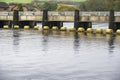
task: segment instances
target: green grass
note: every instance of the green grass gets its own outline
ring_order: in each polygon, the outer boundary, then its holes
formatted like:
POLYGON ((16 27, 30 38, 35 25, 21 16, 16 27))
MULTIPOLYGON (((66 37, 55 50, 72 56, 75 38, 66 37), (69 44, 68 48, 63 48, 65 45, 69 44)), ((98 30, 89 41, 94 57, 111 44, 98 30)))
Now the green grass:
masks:
POLYGON ((71 0, 77 2, 83 2, 87 0, 85 0, 71 0))
POLYGON ((0 2, 4 2, 11 3, 29 3, 33 0, 0 0, 0 2))
MULTIPOLYGON (((32 0, 0 0, 0 2, 7 2, 7 3, 30 3, 32 0)), ((70 0, 70 1, 74 1, 74 2, 82 2, 87 0, 70 0)), ((62 0, 65 1, 65 0, 62 0)), ((69 1, 67 0, 67 1, 69 1)), ((47 1, 47 0, 46 0, 47 1)), ((48 0, 49 1, 49 0, 48 0)), ((52 0, 51 1, 52 1, 52 0)), ((59 0, 58 0, 59 1, 59 0)), ((61 0, 60 1, 61 1, 61 0)))

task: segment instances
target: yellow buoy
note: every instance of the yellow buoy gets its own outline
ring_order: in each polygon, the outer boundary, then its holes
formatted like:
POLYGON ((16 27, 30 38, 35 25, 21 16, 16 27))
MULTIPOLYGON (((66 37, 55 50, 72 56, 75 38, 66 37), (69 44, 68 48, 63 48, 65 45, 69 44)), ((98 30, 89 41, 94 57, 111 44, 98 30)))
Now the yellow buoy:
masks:
POLYGON ((87 28, 86 32, 89 33, 93 33, 93 29, 91 28, 87 28))
POLYGON ((19 25, 14 25, 13 28, 15 29, 19 29, 19 25))
POLYGON ((99 28, 97 28, 96 31, 96 33, 100 33, 99 34, 103 33, 103 29, 99 28))
POLYGON ((3 27, 4 29, 8 29, 10 27, 8 25, 4 25, 3 27))
POLYGON ((52 29, 54 31, 58 30, 58 27, 57 26, 53 26, 52 29))
POLYGON ((34 30, 39 30, 39 26, 34 26, 34 30))
POLYGON ((116 34, 120 35, 120 29, 117 29, 116 34))
POLYGON ((76 29, 73 27, 69 28, 70 33, 71 32, 74 32, 76 29))
POLYGON ((66 31, 68 29, 66 27, 62 27, 61 26, 60 31, 66 31))
POLYGON ((111 29, 106 29, 106 34, 112 34, 113 32, 113 30, 111 29))
POLYGON ((30 29, 30 26, 26 25, 24 27, 25 31, 26 30, 30 29))
POLYGON ((80 32, 84 32, 86 30, 82 27, 79 27, 77 31, 80 32))
POLYGON ((48 30, 50 28, 47 26, 43 26, 43 30, 48 30))

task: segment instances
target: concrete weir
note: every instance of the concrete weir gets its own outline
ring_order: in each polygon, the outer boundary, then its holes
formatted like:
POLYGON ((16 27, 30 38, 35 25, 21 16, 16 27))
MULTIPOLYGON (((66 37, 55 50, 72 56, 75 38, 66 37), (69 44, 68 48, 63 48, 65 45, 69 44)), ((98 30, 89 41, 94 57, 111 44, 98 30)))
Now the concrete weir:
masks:
POLYGON ((12 12, 0 12, 0 27, 1 29, 4 25, 8 25, 10 28, 14 26, 15 25, 19 25, 21 29, 22 28, 27 25, 31 27, 29 28, 34 28, 34 25, 35 27, 37 22, 38 22, 42 23, 42 27, 47 26, 51 29, 53 26, 57 26, 59 30, 62 26, 63 28, 63 22, 74 22, 74 25, 73 25, 76 30, 80 27, 83 27, 86 31, 88 27, 89 28, 92 28, 92 22, 105 22, 109 23, 109 29, 113 29, 113 31, 117 31, 115 30, 120 29, 120 12, 116 12, 112 10, 110 11, 98 12, 100 11, 86 12, 85 12, 77 10, 68 12, 67 11, 62 12, 58 11, 49 11, 45 10, 40 12, 21 12, 16 10, 12 12))
POLYGON ((0 28, 3 28, 4 25, 8 25, 11 29, 12 23, 12 21, 4 20, 0 20, 0 28))
POLYGON ((42 23, 42 27, 47 26, 49 26, 50 30, 53 26, 57 26, 58 28, 59 30, 60 28, 61 27, 63 26, 63 21, 49 21, 48 18, 49 20, 48 15, 48 11, 46 10, 43 11, 42 23))
POLYGON ((86 31, 87 28, 91 28, 92 26, 92 22, 86 21, 81 21, 81 19, 80 12, 77 10, 75 10, 74 19, 74 26, 76 29, 76 31, 79 27, 83 27, 86 31))

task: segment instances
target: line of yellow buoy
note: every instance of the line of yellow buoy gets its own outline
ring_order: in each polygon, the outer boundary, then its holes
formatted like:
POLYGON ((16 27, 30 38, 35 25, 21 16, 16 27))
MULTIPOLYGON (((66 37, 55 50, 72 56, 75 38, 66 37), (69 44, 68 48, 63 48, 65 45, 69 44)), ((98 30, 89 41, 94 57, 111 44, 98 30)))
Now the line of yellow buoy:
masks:
MULTIPOLYGON (((21 27, 19 25, 15 25, 14 24, 13 29, 19 29, 21 27)), ((29 30, 30 28, 30 26, 26 25, 22 28, 24 28, 24 30, 29 30)), ((8 29, 11 28, 7 25, 4 25, 3 28, 4 29, 8 29)), ((39 30, 39 26, 34 26, 35 31, 36 30, 39 30)))
MULTIPOLYGON (((97 28, 95 31, 96 34, 104 34, 102 33, 109 34, 113 34, 115 32, 111 29, 106 29, 105 31, 101 28, 97 28)), ((90 28, 87 28, 86 30, 82 27, 80 27, 77 29, 77 32, 83 33, 81 32, 92 33, 94 32, 94 29, 90 28)), ((71 32, 76 31, 76 29, 73 27, 72 26, 69 30, 70 32, 73 31, 71 32)), ((120 29, 117 29, 116 32, 116 34, 120 35, 120 29)))
MULTIPOLYGON (((111 29, 106 29, 105 32, 102 28, 98 28, 95 30, 91 28, 87 28, 86 30, 82 27, 80 27, 76 30, 76 28, 72 27, 68 29, 65 27, 61 27, 59 30, 57 26, 53 26, 51 29, 53 30, 51 31, 58 31, 56 30, 65 31, 73 32, 77 31, 77 32, 81 33, 86 32, 87 33, 91 33, 95 32, 97 34, 103 34, 103 33, 108 34, 112 34, 115 32, 111 29)), ((45 26, 41 29, 44 30, 49 30, 50 29, 49 26, 45 26)), ((29 30, 30 28, 30 26, 26 25, 24 26, 24 30, 29 30)), ((20 28, 19 25, 15 25, 14 24, 13 29, 19 29, 20 28)), ((33 28, 34 30, 38 30, 41 28, 38 26, 34 26, 33 28)), ((4 25, 3 28, 5 29, 9 29, 9 26, 8 25, 4 25)), ((120 35, 120 29, 117 29, 116 32, 116 34, 120 35)))

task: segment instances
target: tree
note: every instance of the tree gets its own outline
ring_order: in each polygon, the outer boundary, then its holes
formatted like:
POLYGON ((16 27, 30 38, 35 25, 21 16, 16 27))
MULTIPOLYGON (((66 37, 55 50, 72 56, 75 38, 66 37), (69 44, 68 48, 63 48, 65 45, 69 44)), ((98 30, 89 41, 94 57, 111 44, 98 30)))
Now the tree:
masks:
POLYGON ((79 10, 79 8, 77 6, 64 4, 59 4, 56 10, 59 11, 72 11, 79 10))
POLYGON ((23 11, 23 7, 22 4, 18 4, 19 10, 19 11, 23 11))
POLYGON ((120 11, 120 1, 118 0, 116 0, 114 3, 114 10, 119 11, 120 11))
POLYGON ((105 0, 87 0, 85 4, 87 10, 94 11, 102 11, 107 10, 105 0))
POLYGON ((112 10, 114 9, 114 4, 115 0, 88 0, 85 2, 85 6, 86 10, 91 11, 99 11, 112 10))
POLYGON ((49 10, 50 11, 58 9, 57 8, 57 3, 49 2, 45 2, 43 6, 43 10, 49 10))
POLYGON ((114 1, 116 0, 106 0, 104 1, 105 5, 104 5, 107 10, 113 10, 114 8, 114 1))
POLYGON ((86 7, 85 2, 80 2, 79 9, 84 11, 85 9, 86 11, 86 7))

